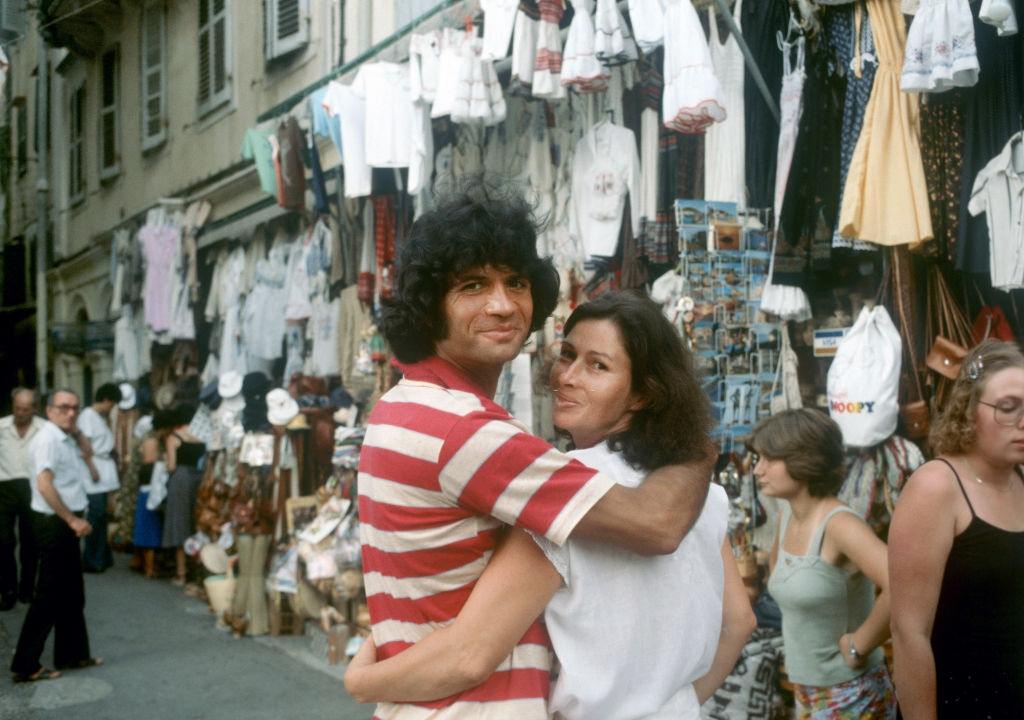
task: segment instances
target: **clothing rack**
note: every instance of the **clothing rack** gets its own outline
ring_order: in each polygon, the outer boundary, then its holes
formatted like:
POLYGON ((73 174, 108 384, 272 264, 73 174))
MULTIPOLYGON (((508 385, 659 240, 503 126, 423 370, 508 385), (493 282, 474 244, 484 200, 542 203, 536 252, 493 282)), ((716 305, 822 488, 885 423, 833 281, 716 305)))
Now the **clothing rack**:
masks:
MULTIPOLYGON (((265 122, 276 118, 288 112, 298 104, 307 99, 309 95, 372 59, 416 30, 420 25, 446 10, 465 0, 443 0, 438 5, 424 13, 354 58, 258 116, 257 123, 265 122)), ((727 0, 713 0, 726 21, 730 31, 736 38, 750 72, 775 120, 779 122, 780 116, 777 103, 771 94, 756 61, 730 11, 727 0)), ((495 63, 496 73, 511 67, 511 58, 505 58, 495 63)), ((628 0, 619 0, 618 4, 620 11, 627 7, 628 0)), ((699 7, 701 3, 708 4, 710 0, 693 0, 699 7)), ((562 41, 567 32, 562 30, 562 41)))

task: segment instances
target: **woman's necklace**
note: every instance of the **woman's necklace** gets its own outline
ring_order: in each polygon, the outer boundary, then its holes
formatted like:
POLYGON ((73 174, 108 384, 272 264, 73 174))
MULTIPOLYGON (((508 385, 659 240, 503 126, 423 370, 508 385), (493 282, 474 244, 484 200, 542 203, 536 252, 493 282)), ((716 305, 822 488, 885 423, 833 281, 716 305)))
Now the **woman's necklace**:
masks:
POLYGON ((1008 484, 1005 488, 1000 489, 990 483, 986 482, 982 479, 966 456, 963 456, 964 461, 977 483, 981 485, 986 485, 994 488, 997 492, 1004 493, 1009 493, 1012 489, 1013 482, 1008 484))

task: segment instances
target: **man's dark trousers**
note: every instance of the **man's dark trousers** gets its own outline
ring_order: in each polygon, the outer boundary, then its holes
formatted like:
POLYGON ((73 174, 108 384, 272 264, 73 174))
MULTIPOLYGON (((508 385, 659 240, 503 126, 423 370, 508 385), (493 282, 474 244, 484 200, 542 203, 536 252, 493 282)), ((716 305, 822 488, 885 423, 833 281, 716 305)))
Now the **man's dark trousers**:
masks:
POLYGON ((90 658, 89 642, 84 615, 85 598, 79 541, 67 523, 55 515, 47 515, 32 512, 32 523, 39 555, 38 577, 32 601, 23 623, 11 669, 13 673, 27 675, 35 673, 41 666, 41 658, 49 632, 54 629, 54 663, 57 668, 73 666, 90 658))
POLYGON ((26 477, 0 481, 0 598, 17 596, 26 600, 31 597, 37 570, 37 556, 32 529, 30 504, 31 500, 31 490, 29 481, 26 477), (20 563, 20 582, 15 554, 17 546, 20 563))

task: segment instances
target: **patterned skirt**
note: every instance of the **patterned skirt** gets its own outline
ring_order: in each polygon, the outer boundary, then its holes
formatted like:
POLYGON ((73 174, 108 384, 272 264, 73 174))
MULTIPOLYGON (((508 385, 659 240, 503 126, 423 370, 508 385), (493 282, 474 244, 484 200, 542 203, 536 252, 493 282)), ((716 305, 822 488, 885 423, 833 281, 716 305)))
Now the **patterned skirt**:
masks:
POLYGON ((794 695, 797 707, 797 719, 803 720, 894 720, 897 716, 895 692, 885 664, 881 665, 852 680, 831 686, 819 687, 794 684, 794 695))

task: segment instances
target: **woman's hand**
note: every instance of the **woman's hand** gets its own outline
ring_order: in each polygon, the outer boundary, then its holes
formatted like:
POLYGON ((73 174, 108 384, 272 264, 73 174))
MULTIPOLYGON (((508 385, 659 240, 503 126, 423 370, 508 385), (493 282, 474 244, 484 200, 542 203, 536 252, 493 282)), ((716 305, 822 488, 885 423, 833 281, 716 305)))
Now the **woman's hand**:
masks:
POLYGON ((865 666, 867 660, 867 656, 859 653, 855 657, 850 652, 850 642, 852 635, 848 633, 841 636, 838 643, 844 664, 853 669, 859 669, 865 666))
POLYGON ((376 647, 371 636, 367 636, 355 655, 350 662, 344 676, 344 683, 347 691, 359 703, 371 702, 371 700, 363 694, 360 681, 362 670, 377 663, 377 656, 376 647))

